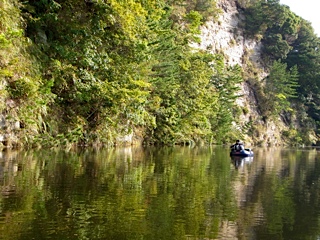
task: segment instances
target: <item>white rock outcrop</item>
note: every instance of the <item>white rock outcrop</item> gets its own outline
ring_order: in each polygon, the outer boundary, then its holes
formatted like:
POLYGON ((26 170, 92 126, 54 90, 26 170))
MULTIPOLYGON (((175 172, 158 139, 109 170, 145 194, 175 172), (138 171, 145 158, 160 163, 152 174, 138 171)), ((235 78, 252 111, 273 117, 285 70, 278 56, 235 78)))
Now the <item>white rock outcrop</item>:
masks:
MULTIPOLYGON (((200 36, 201 42, 192 44, 194 48, 206 50, 214 54, 219 53, 224 54, 227 64, 231 66, 238 65, 242 67, 244 72, 248 69, 249 65, 256 70, 255 78, 259 81, 266 77, 267 73, 263 66, 263 63, 261 59, 261 51, 262 45, 259 40, 245 37, 243 25, 244 17, 243 13, 237 8, 236 0, 218 0, 217 4, 221 11, 218 20, 208 20, 201 28, 201 32, 200 36)), ((240 118, 240 122, 243 124, 253 121, 264 128, 264 132, 257 137, 262 144, 270 145, 271 143, 276 145, 281 144, 280 133, 278 122, 277 126, 272 122, 264 123, 259 113, 257 100, 255 96, 254 89, 245 81, 240 87, 241 89, 239 93, 240 97, 236 100, 237 105, 243 108, 247 109, 248 113, 244 114, 240 118)), ((284 126, 280 126, 281 130, 284 126)))

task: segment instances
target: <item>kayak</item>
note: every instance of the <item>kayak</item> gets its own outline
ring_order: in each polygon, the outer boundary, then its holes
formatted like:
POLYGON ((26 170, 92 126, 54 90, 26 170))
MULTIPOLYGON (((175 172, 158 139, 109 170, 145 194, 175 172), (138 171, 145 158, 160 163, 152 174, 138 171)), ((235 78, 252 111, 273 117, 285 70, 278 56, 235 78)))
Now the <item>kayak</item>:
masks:
POLYGON ((230 153, 230 156, 237 156, 246 157, 250 157, 254 155, 253 151, 250 149, 245 149, 243 150, 238 150, 240 151, 234 150, 233 149, 230 153))

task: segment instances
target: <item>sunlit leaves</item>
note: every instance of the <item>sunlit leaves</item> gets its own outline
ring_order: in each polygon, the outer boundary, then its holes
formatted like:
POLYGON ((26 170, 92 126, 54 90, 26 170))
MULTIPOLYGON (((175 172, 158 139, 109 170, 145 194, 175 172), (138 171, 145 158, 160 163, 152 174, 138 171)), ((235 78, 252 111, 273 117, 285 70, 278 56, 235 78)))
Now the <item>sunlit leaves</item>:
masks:
MULTIPOLYGON (((218 142, 222 142, 227 140, 228 138, 232 138, 235 131, 233 128, 232 122, 237 120, 235 120, 237 116, 233 116, 233 110, 236 106, 235 105, 235 100, 239 95, 240 86, 239 84, 243 81, 241 73, 241 69, 239 66, 229 67, 225 66, 223 57, 218 55, 214 63, 213 67, 215 71, 211 78, 211 82, 215 88, 217 93, 217 104, 214 105, 212 113, 214 113, 210 119, 212 125, 213 139, 218 142)), ((241 133, 237 133, 238 136, 241 133)))
POLYGON ((112 8, 114 12, 114 17, 119 20, 118 21, 118 25, 122 30, 125 36, 130 38, 131 39, 135 39, 138 35, 142 34, 146 26, 145 25, 145 19, 147 15, 147 12, 139 2, 131 0, 125 0, 127 1, 121 0, 110 0, 108 1, 112 8))
POLYGON ((195 11, 192 11, 186 15, 186 18, 189 24, 189 28, 191 33, 195 34, 199 34, 200 33, 200 29, 199 28, 202 22, 202 17, 199 13, 195 11))

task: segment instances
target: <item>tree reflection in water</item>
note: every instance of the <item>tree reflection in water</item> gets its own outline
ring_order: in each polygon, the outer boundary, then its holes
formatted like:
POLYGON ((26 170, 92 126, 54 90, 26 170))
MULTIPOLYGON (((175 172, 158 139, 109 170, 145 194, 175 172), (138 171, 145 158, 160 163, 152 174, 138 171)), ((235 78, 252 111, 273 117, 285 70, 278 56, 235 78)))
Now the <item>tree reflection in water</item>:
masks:
POLYGON ((3 152, 0 158, 0 185, 1 189, 0 202, 0 239, 228 239, 316 239, 319 231, 320 189, 320 166, 318 153, 314 150, 256 149, 254 158, 246 159, 230 159, 227 148, 218 146, 209 148, 172 147, 154 148, 85 149, 71 152, 60 150, 53 151, 3 152))

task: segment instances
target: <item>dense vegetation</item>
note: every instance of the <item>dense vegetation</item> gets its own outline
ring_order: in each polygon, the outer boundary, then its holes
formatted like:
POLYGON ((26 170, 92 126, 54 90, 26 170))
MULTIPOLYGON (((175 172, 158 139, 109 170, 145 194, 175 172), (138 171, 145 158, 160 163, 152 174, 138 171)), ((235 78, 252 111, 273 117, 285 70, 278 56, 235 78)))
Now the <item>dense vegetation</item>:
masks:
MULTIPOLYGON (((15 130, 23 141, 31 145, 38 143, 42 145, 102 143, 112 145, 133 134, 148 143, 161 143, 166 144, 200 142, 227 142, 241 134, 234 124, 241 112, 235 104, 238 89, 237 84, 245 80, 239 66, 228 67, 222 55, 214 54, 190 48, 190 43, 198 41, 199 26, 207 19, 218 17, 219 11, 214 0, 195 0, 191 1, 169 0, 148 1, 140 0, 66 0, 30 0, 26 1, 12 0, 0 2, 0 71, 2 104, 1 109, 11 122, 20 122, 21 129, 15 130)), ((295 15, 286 7, 274 0, 242 2, 246 16, 246 30, 251 37, 260 35, 265 47, 264 56, 270 72, 265 88, 261 93, 261 112, 263 117, 282 114, 288 118, 292 117, 294 106, 304 109, 299 119, 301 126, 314 130, 320 117, 317 77, 319 73, 318 40, 309 24, 295 15)))
POLYGON ((270 72, 266 85, 266 95, 272 100, 267 102, 266 106, 262 106, 262 114, 266 116, 270 113, 281 114, 286 122, 293 124, 294 120, 298 124, 300 131, 298 133, 294 127, 283 135, 290 137, 292 141, 307 141, 307 135, 313 130, 319 135, 320 119, 319 96, 320 92, 319 84, 320 68, 320 54, 319 50, 320 42, 319 37, 317 37, 310 23, 291 12, 289 8, 284 5, 280 5, 279 0, 272 0, 262 1, 259 0, 241 3, 246 6, 244 11, 246 16, 246 30, 249 36, 259 37, 264 45, 263 57, 270 72))

